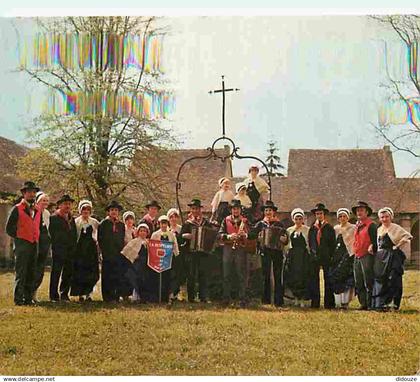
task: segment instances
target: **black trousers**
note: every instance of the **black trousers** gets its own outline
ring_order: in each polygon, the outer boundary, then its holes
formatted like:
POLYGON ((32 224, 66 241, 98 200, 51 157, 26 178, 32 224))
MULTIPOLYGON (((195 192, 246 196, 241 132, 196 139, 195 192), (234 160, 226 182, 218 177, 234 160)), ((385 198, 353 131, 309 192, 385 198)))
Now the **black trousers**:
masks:
POLYGON ((262 268, 263 276, 263 293, 262 300, 263 304, 271 304, 271 270, 273 267, 274 281, 274 303, 277 307, 283 305, 284 301, 283 297, 284 291, 282 280, 283 257, 283 253, 281 251, 266 249, 262 252, 261 259, 262 268))
POLYGON ((241 301, 245 301, 246 295, 246 269, 248 256, 244 248, 240 247, 233 249, 230 245, 226 244, 223 247, 223 255, 222 259, 223 267, 223 298, 226 300, 230 300, 231 297, 232 281, 231 277, 233 272, 231 271, 235 270, 237 276, 238 282, 238 296, 241 301))
POLYGON ((195 298, 196 292, 196 283, 198 278, 199 293, 199 297, 202 301, 208 299, 208 288, 209 256, 207 253, 201 252, 193 252, 191 253, 187 253, 185 258, 187 273, 187 282, 188 300, 192 302, 195 298))
POLYGON ((118 296, 122 297, 126 297, 131 296, 133 292, 133 288, 127 274, 132 265, 130 261, 125 257, 123 255, 119 254, 118 258, 119 268, 119 272, 120 274, 118 278, 118 291, 117 289, 118 296))
POLYGON ((324 307, 329 309, 335 307, 335 302, 334 293, 332 285, 329 274, 330 274, 330 269, 329 265, 325 264, 321 265, 317 264, 312 264, 312 270, 311 275, 309 283, 310 285, 309 290, 310 288, 311 303, 311 307, 316 308, 320 308, 320 271, 322 267, 324 281, 324 307))
POLYGON ((354 265, 354 269, 355 285, 356 291, 358 298, 360 304, 363 309, 368 309, 372 308, 372 294, 374 278, 374 268, 373 270, 375 256, 369 254, 359 258, 355 256, 354 265))
POLYGON ((56 247, 52 249, 52 264, 50 281, 50 285, 49 296, 51 300, 59 300, 60 297, 68 297, 69 292, 71 285, 73 270, 73 255, 74 247, 66 247, 56 247), (61 276, 61 282, 59 281, 61 276))
POLYGON ((171 286, 170 288, 175 297, 180 291, 180 287, 184 284, 186 279, 185 258, 185 254, 181 252, 178 256, 174 256, 172 261, 171 278, 171 286))
POLYGON ((103 259, 102 263, 101 276, 101 285, 102 295, 103 301, 108 302, 114 301, 114 302, 119 300, 119 288, 120 264, 119 259, 115 256, 110 256, 103 259))
POLYGON ((19 239, 15 239, 14 242, 15 266, 15 276, 14 299, 14 304, 22 304, 25 302, 30 302, 32 299, 35 276, 35 272, 37 257, 37 243, 31 243, 25 240, 19 239))
POLYGON ((34 287, 34 293, 36 292, 41 285, 43 280, 44 275, 45 265, 49 252, 50 248, 50 244, 48 243, 43 243, 39 242, 38 254, 36 264, 35 276, 34 287))

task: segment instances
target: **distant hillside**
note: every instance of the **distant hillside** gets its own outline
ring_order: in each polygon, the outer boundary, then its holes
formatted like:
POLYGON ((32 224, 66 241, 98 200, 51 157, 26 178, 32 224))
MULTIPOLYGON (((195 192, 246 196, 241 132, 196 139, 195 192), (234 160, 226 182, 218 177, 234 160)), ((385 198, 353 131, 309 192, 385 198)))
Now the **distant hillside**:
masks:
POLYGON ((16 176, 16 166, 17 160, 23 156, 28 152, 28 148, 18 144, 13 141, 0 136, 0 192, 5 193, 17 193, 21 186, 24 181, 16 176))

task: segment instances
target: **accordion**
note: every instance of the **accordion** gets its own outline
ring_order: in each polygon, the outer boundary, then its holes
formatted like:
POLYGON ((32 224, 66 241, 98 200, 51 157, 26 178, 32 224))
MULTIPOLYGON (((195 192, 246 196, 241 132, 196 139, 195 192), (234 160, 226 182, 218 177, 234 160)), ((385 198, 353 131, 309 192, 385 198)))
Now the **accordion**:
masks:
POLYGON ((218 234, 218 230, 210 227, 204 226, 197 227, 193 225, 192 230, 192 236, 189 247, 190 251, 195 252, 205 252, 209 253, 214 249, 217 239, 218 234))
POLYGON ((284 246, 280 239, 281 236, 286 234, 286 230, 281 227, 270 227, 268 228, 264 228, 261 232, 259 236, 259 243, 262 248, 266 248, 276 250, 283 250, 284 246))

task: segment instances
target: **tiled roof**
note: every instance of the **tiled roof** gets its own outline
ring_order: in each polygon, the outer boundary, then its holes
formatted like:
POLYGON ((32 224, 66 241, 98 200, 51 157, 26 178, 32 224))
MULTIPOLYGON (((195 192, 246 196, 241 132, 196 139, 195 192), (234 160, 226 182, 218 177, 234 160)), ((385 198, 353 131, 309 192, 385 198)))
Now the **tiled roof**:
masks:
MULTIPOLYGON (((204 159, 210 152, 205 149, 184 149, 182 150, 169 150, 162 155, 165 161, 165 166, 154 172, 153 177, 154 184, 158 187, 161 194, 165 196, 162 203, 165 207, 176 206, 176 180, 179 168, 184 161, 194 157, 202 157, 189 161, 182 169, 180 178, 181 186, 179 192, 181 207, 184 212, 188 209, 187 205, 193 197, 201 199, 205 212, 211 209, 210 204, 215 193, 218 189, 218 180, 224 176, 232 177, 232 171, 231 163, 229 159, 223 162, 219 159, 210 158, 204 159)), ((227 146, 223 149, 216 149, 216 153, 221 156, 229 155, 229 147, 227 146)))
POLYGON ((387 147, 381 149, 327 150, 318 150, 298 149, 289 151, 288 176, 281 178, 272 179, 273 198, 281 211, 290 211, 297 206, 308 212, 317 203, 322 201, 332 212, 341 207, 350 207, 359 200, 368 202, 375 211, 384 206, 389 206, 397 212, 419 212, 419 201, 420 179, 416 178, 407 179, 395 177, 395 173, 392 154, 387 147))
MULTIPOLYGON (((359 200, 367 201, 375 211, 384 206, 389 206, 397 212, 414 213, 420 212, 419 204, 420 178, 396 178, 392 154, 388 147, 381 149, 321 150, 303 149, 293 149, 289 151, 288 172, 287 177, 277 177, 272 179, 273 200, 279 207, 279 211, 289 212, 297 206, 309 211, 317 202, 323 202, 331 211, 335 211, 340 207, 350 207, 359 200)), ((183 210, 187 209, 186 205, 194 196, 201 199, 206 211, 210 211, 210 203, 218 187, 218 180, 223 176, 232 177, 232 164, 230 160, 223 162, 219 159, 195 159, 185 165, 181 174, 180 202, 183 210)), ((185 160, 196 156, 203 157, 208 156, 208 149, 183 149, 181 150, 169 150, 162 156, 164 165, 158 170, 151 169, 143 177, 165 196, 162 201, 165 207, 176 206, 175 185, 178 169, 185 160)), ((0 154, 2 158, 0 177, 1 192, 17 192, 23 181, 16 177, 16 159, 24 155, 28 149, 0 136, 0 154)), ((215 151, 221 156, 229 154, 229 146, 215 151)), ((233 177, 233 185, 245 177, 233 177)), ((131 194, 130 198, 144 199, 141 195, 131 194)), ((140 167, 137 158, 134 162, 133 168, 140 167)))

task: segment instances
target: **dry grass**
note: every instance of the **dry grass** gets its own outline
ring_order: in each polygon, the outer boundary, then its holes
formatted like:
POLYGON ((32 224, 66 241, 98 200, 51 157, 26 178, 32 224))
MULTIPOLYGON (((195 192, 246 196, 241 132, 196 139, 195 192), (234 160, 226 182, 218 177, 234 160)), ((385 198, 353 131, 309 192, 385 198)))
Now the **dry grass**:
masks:
MULTIPOLYGON (((419 329, 418 310, 420 306, 419 271, 408 271, 405 276, 405 296, 401 312, 391 313, 364 312, 353 309, 347 312, 337 311, 296 309, 284 310, 262 307, 256 304, 245 310, 221 307, 216 304, 203 306, 180 303, 172 307, 160 306, 107 305, 100 302, 89 304, 70 303, 53 305, 47 302, 37 307, 15 307, 12 302, 13 273, 0 274, 0 374, 9 375, 413 375, 419 368, 419 329)), ((47 299, 48 274, 39 298, 47 299)), ((352 307, 358 307, 354 301, 352 307)))

